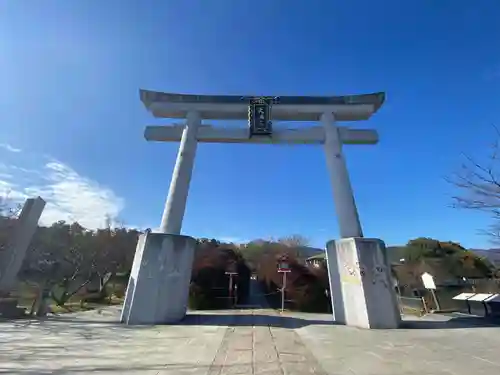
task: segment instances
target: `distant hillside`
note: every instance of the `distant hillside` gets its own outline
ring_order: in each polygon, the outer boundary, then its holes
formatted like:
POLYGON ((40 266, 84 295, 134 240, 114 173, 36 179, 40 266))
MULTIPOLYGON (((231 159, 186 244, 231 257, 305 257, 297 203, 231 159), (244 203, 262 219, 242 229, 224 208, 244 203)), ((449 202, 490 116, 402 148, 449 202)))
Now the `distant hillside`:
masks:
MULTIPOLYGON (((497 267, 500 267, 500 249, 491 249, 487 250, 483 249, 468 249, 471 251, 478 255, 478 256, 483 257, 490 261, 491 263, 497 267)), ((405 254, 405 246, 391 246, 387 247, 389 258, 392 263, 399 263, 400 259, 404 258, 405 254)))
POLYGON ((481 249, 470 249, 479 256, 488 259, 491 263, 497 267, 500 267, 500 249, 491 249, 487 250, 481 249))
MULTIPOLYGON (((390 263, 398 263, 404 256, 404 252, 405 246, 391 246, 387 247, 390 263)), ((307 247, 302 249, 306 252, 308 252, 312 255, 307 256, 307 258, 314 257, 317 259, 323 259, 326 257, 324 249, 320 249, 316 248, 307 247)))
POLYGON ((325 249, 317 248, 309 246, 293 246, 289 247, 285 245, 281 245, 277 242, 271 242, 264 240, 259 239, 251 241, 247 244, 241 245, 243 250, 256 246, 260 248, 267 248, 275 246, 282 246, 282 250, 287 250, 291 252, 299 258, 304 259, 325 252, 325 249))
POLYGON ((314 256, 319 254, 323 254, 325 253, 325 249, 316 248, 308 246, 304 246, 297 249, 300 258, 305 259, 310 258, 308 257, 314 256))
POLYGON ((406 247, 404 246, 388 246, 387 249, 387 253, 389 257, 389 261, 392 263, 399 263, 401 259, 403 259, 405 255, 405 251, 406 247))

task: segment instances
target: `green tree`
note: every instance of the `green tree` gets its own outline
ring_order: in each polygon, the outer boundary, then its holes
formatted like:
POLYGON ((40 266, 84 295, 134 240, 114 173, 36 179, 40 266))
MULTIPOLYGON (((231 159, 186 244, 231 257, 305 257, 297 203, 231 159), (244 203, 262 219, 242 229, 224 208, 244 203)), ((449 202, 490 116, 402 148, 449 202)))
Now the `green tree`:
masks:
POLYGON ((448 241, 445 242, 430 238, 421 237, 408 241, 405 250, 405 261, 411 264, 415 264, 419 267, 430 260, 435 268, 438 263, 442 269, 454 275, 458 278, 463 277, 482 277, 486 278, 491 277, 493 270, 493 266, 487 260, 464 248, 459 243, 448 241))

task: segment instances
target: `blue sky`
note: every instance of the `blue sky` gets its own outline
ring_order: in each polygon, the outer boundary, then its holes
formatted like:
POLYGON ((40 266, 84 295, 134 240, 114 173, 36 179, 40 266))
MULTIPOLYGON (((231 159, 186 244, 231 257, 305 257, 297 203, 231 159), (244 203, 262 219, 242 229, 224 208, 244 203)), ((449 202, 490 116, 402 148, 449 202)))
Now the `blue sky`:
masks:
MULTIPOLYGON (((139 101, 138 88, 193 94, 335 95, 385 91, 388 99, 380 111, 367 122, 351 123, 353 127, 378 129, 382 141, 376 146, 346 146, 345 151, 365 236, 382 238, 389 244, 401 244, 414 237, 423 236, 459 241, 467 247, 488 247, 487 240, 476 233, 490 222, 487 216, 448 208, 454 190, 442 179, 460 166, 462 151, 482 158, 500 116, 500 1, 388 1, 278 0, 144 1, 45 1, 9 0, 0 2, 0 156, 0 186, 16 199, 39 193, 49 201, 43 222, 61 219, 78 220, 89 227, 99 226, 106 213, 138 227, 158 227, 179 145, 146 142, 142 136, 145 125, 166 123, 152 118, 139 101)), ((184 234, 240 240, 301 233, 319 246, 339 235, 322 146, 200 145, 198 152, 183 229, 184 234)))

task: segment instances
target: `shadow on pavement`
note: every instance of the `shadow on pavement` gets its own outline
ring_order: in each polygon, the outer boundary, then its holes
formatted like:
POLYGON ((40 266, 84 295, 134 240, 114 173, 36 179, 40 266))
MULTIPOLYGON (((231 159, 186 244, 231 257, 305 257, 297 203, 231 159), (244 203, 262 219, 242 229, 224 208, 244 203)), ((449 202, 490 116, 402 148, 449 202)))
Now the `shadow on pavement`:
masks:
POLYGON ((335 323, 331 321, 323 320, 303 319, 294 317, 286 316, 247 314, 202 314, 190 313, 180 322, 176 325, 188 325, 237 326, 265 326, 287 328, 292 329, 301 328, 310 325, 334 325, 335 323))
MULTIPOLYGON (((180 326, 196 326, 200 325, 213 326, 265 326, 295 329, 310 325, 335 325, 335 323, 327 320, 305 319, 289 316, 265 315, 240 313, 236 314, 230 313, 219 314, 201 313, 189 312, 184 319, 179 322, 165 325, 180 326)), ((60 316, 54 317, 48 317, 41 319, 20 322, 16 322, 18 327, 27 326, 33 324, 42 324, 45 326, 64 322, 71 325, 71 328, 84 327, 90 324, 88 328, 100 326, 101 327, 120 327, 123 329, 136 329, 141 328, 146 329, 152 326, 146 325, 132 325, 130 326, 122 324, 116 319, 86 319, 82 317, 64 316, 60 316)))
POLYGON ((401 327, 405 329, 454 329, 477 328, 500 327, 500 318, 490 318, 470 316, 470 317, 465 316, 455 317, 452 316, 450 319, 441 321, 434 320, 425 320, 403 321, 401 327))
MULTIPOLYGON (((291 329, 296 329, 311 325, 332 326, 341 324, 325 319, 303 318, 284 315, 246 313, 244 309, 239 313, 204 313, 189 312, 184 319, 177 323, 165 325, 180 326, 216 326, 243 327, 262 326, 277 327, 291 329)), ((489 318, 473 316, 439 315, 430 315, 426 317, 414 320, 403 320, 400 329, 456 329, 500 327, 500 318, 489 318)), ((48 328, 55 324, 65 322, 74 328, 81 328, 90 329, 98 326, 113 329, 120 327, 124 329, 146 329, 152 326, 144 325, 134 325, 130 326, 122 324, 117 320, 109 317, 101 319, 85 319, 85 317, 61 316, 62 315, 40 319, 22 320, 14 322, 17 328, 40 324, 48 328)))

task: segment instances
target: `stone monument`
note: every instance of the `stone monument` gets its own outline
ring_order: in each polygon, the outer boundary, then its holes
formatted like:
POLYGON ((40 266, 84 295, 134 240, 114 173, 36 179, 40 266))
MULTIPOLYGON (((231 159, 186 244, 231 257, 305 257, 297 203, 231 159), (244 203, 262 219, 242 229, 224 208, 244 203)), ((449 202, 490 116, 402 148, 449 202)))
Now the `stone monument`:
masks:
POLYGON ((34 199, 27 199, 18 218, 15 222, 11 233, 8 233, 9 240, 4 250, 0 252, 0 316, 14 318, 25 314, 24 309, 17 307, 17 300, 8 296, 16 284, 17 275, 20 270, 30 243, 37 228, 39 219, 45 206, 45 202, 42 198, 38 197, 34 199))
POLYGON ((144 130, 147 141, 181 142, 158 234, 149 231, 139 239, 121 320, 130 324, 152 324, 179 321, 187 310, 188 291, 195 243, 195 239, 180 235, 198 142, 221 143, 304 144, 323 144, 340 231, 340 241, 329 241, 327 247, 328 266, 334 319, 344 324, 368 328, 397 328, 400 320, 394 289, 385 285, 390 279, 390 269, 386 260, 384 244, 379 239, 364 239, 342 150, 343 144, 378 144, 378 133, 374 130, 363 130, 337 126, 337 121, 351 121, 366 120, 381 107, 385 99, 385 93, 347 96, 317 97, 251 97, 173 94, 141 90, 140 97, 146 108, 157 118, 173 118, 186 119, 185 123, 163 126, 149 126, 144 130), (248 119, 248 128, 225 128, 202 123, 203 120, 239 120, 248 119), (320 121, 320 126, 301 128, 281 128, 272 124, 280 121, 320 121), (172 277, 177 281, 170 283, 161 283, 172 277))
POLYGON ((11 238, 4 252, 0 253, 0 292, 7 292, 11 290, 14 285, 18 273, 21 267, 29 245, 38 225, 38 221, 42 213, 45 206, 45 202, 42 198, 38 197, 34 199, 27 199, 17 220, 13 230, 9 237, 11 238))

